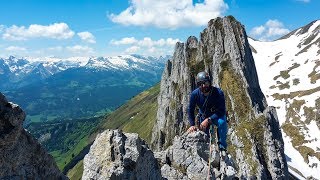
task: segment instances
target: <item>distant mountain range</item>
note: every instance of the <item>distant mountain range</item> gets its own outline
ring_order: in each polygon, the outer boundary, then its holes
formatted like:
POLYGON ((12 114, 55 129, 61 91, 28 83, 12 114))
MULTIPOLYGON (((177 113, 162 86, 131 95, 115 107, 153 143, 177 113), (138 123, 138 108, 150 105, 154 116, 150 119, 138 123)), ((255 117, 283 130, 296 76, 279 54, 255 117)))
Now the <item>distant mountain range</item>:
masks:
POLYGON ((27 122, 34 121, 34 122, 85 117, 90 117, 98 115, 102 115, 109 111, 113 110, 129 99, 133 96, 159 82, 165 63, 170 57, 168 56, 159 58, 136 55, 124 55, 126 56, 102 57, 80 58, 75 57, 66 59, 51 58, 39 59, 9 57, 0 59, 0 91, 4 93, 10 101, 18 103, 27 112, 27 122))
POLYGON ((64 71, 68 69, 81 68, 93 69, 97 70, 118 71, 142 71, 150 73, 155 73, 159 68, 162 69, 166 60, 168 60, 170 56, 160 57, 159 58, 142 56, 138 55, 124 55, 126 56, 102 57, 73 57, 65 59, 57 58, 53 57, 49 58, 19 58, 12 56, 5 58, 0 58, 0 79, 2 83, 0 85, 0 90, 6 90, 10 89, 17 88, 36 82, 41 81, 58 73, 64 71))
POLYGON ((295 30, 283 37, 275 41, 269 42, 262 42, 252 39, 249 40, 255 61, 261 88, 267 99, 269 105, 276 107, 279 120, 282 127, 288 164, 292 172, 296 172, 301 178, 306 178, 312 176, 315 178, 320 178, 320 20, 316 20, 305 26, 295 30))

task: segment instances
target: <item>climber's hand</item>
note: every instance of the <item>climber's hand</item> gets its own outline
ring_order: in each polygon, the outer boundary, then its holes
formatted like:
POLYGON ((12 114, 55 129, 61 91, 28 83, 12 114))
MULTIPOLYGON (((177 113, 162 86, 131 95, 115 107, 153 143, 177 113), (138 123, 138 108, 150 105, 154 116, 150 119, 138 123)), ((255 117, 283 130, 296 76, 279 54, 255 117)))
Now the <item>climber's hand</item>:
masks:
POLYGON ((200 125, 200 130, 205 131, 209 126, 210 125, 209 120, 207 117, 200 125))
POLYGON ((197 127, 195 126, 190 126, 190 128, 186 131, 189 133, 193 132, 197 130, 197 127))

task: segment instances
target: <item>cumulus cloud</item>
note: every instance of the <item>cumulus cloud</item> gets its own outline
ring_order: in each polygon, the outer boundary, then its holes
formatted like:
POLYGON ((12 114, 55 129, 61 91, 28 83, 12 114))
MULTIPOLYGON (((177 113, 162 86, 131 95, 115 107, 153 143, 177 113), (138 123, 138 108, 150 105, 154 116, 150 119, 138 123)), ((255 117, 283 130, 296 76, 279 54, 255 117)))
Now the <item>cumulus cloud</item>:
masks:
POLYGON ((153 47, 152 47, 148 49, 148 52, 152 54, 156 54, 158 50, 157 48, 153 47))
POLYGON ((154 40, 149 37, 143 37, 145 38, 139 40, 134 37, 126 37, 119 40, 111 40, 110 43, 111 45, 124 46, 130 46, 123 52, 128 54, 137 53, 138 53, 146 55, 150 55, 154 56, 171 54, 173 50, 175 44, 180 41, 179 39, 175 39, 171 38, 154 40))
POLYGON ((114 45, 128 45, 136 43, 138 40, 137 40, 133 37, 126 37, 124 38, 120 39, 122 40, 111 40, 111 41, 110 43, 114 45))
POLYGON ((263 25, 258 26, 253 28, 252 29, 249 34, 252 37, 256 39, 258 39, 262 41, 269 41, 274 40, 290 32, 290 30, 286 28, 285 27, 282 22, 279 22, 281 21, 274 19, 276 20, 269 20, 263 25))
POLYGON ((84 41, 90 43, 96 43, 95 38, 91 33, 86 31, 87 32, 81 32, 76 34, 84 41))
POLYGON ((94 52, 94 51, 91 47, 78 45, 74 45, 76 46, 67 46, 66 49, 67 50, 72 53, 75 54, 79 54, 84 55, 93 54, 94 52))
POLYGON ((26 28, 25 26, 18 26, 14 25, 10 27, 5 29, 2 38, 6 40, 25 40, 33 38, 42 38, 63 39, 68 39, 73 37, 74 33, 69 27, 66 23, 55 23, 47 26, 35 24, 33 24, 26 28))
POLYGON ((266 28, 263 26, 257 26, 259 27, 255 27, 251 30, 250 34, 254 36, 259 36, 264 32, 266 28))
POLYGON ((63 49, 63 47, 61 46, 56 46, 54 47, 50 47, 46 49, 49 51, 62 51, 63 49))
POLYGON ((125 25, 146 26, 157 26, 155 27, 174 29, 181 27, 196 26, 206 25, 209 20, 223 15, 224 12, 228 9, 228 5, 222 0, 205 0, 202 2, 192 3, 194 2, 191 0, 132 0, 130 6, 119 14, 109 14, 108 16, 113 22, 125 25))
POLYGON ((129 53, 130 54, 135 53, 141 48, 137 46, 132 46, 128 48, 125 50, 125 53, 129 53))
POLYGON ((10 46, 4 49, 7 51, 15 52, 20 51, 26 51, 26 48, 17 46, 10 46))
POLYGON ((149 37, 144 37, 143 39, 139 40, 133 37, 126 37, 119 40, 111 40, 111 42, 110 43, 114 45, 136 45, 142 47, 162 46, 174 46, 176 42, 180 41, 179 39, 175 39, 171 38, 164 39, 162 38, 158 40, 153 40, 149 37))

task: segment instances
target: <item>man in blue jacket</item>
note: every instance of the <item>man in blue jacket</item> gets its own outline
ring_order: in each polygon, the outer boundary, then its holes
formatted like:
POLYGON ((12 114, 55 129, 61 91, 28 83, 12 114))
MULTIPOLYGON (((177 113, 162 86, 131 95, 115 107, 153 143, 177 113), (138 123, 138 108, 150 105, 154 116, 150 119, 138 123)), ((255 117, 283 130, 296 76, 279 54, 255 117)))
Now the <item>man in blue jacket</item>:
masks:
POLYGON ((188 112, 190 127, 187 132, 192 132, 198 129, 197 128, 195 122, 195 107, 198 106, 199 110, 198 117, 200 125, 199 129, 209 134, 209 128, 212 123, 218 127, 218 139, 219 149, 222 151, 226 151, 227 145, 226 141, 227 135, 226 109, 225 104, 225 100, 223 91, 219 88, 211 86, 211 80, 209 74, 205 72, 201 72, 197 74, 196 81, 198 88, 194 90, 191 94, 189 103, 188 112))

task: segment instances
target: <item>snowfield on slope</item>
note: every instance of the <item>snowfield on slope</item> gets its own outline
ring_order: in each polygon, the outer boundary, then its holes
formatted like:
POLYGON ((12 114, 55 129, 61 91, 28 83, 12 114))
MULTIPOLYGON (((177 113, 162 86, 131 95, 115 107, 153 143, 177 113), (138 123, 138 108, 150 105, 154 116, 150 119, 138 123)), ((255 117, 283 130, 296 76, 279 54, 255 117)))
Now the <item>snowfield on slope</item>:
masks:
MULTIPOLYGON (((315 178, 320 178, 320 131, 319 127, 316 123, 319 119, 319 107, 316 107, 316 100, 320 98, 320 35, 319 31, 320 27, 320 20, 312 22, 309 26, 298 29, 287 37, 271 42, 262 42, 249 38, 249 44, 251 45, 259 80, 260 86, 267 99, 268 105, 276 107, 279 121, 282 128, 283 137, 285 145, 285 153, 287 157, 289 167, 293 167, 302 173, 302 177, 306 178, 311 176, 315 178), (292 131, 285 131, 282 127, 290 127, 297 130, 296 134, 305 138, 301 144, 296 137, 292 137, 292 131), (301 153, 296 149, 305 150, 311 148, 318 158, 311 153, 301 153)), ((288 169, 292 172, 294 169, 288 169)))

